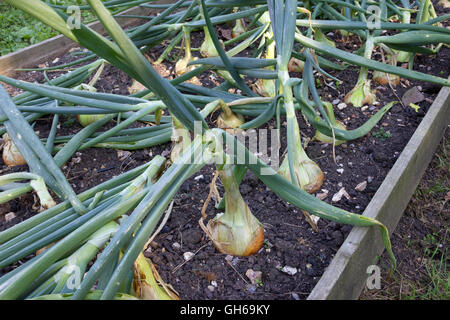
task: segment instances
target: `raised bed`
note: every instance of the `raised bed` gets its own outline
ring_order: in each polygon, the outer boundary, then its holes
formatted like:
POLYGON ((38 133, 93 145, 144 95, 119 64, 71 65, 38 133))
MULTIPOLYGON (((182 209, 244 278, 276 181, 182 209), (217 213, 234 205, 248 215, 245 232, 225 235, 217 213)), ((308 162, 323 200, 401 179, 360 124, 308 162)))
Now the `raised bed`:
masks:
MULTIPOLYGON (((450 124, 450 88, 446 87, 441 90, 422 121, 412 137, 369 204, 364 211, 363 215, 376 219, 386 225, 391 234, 395 229, 409 201, 431 160, 437 146, 442 137, 444 129, 450 124)), ((338 299, 357 299, 365 286, 368 275, 366 271, 368 266, 372 264, 375 257, 383 252, 384 247, 376 230, 355 227, 347 237, 329 266, 309 296, 309 300, 338 299)))
MULTIPOLYGON (((444 128, 449 124, 450 114, 450 88, 442 88, 427 113, 365 210, 364 215, 378 220, 386 225, 389 231, 393 232, 408 202, 430 161, 435 149, 441 138, 444 128)), ((309 300, 337 299, 355 299, 359 297, 368 276, 366 272, 367 267, 373 263, 373 259, 382 252, 384 247, 379 236, 379 231, 375 228, 355 228, 349 234, 320 279, 308 297, 309 300)), ((0 74, 10 74, 14 69, 33 66, 61 55, 74 45, 62 35, 13 53, 0 57, 0 74)), ((139 9, 132 9, 126 14, 137 14, 139 9)), ((125 26, 137 22, 126 19, 125 26)))

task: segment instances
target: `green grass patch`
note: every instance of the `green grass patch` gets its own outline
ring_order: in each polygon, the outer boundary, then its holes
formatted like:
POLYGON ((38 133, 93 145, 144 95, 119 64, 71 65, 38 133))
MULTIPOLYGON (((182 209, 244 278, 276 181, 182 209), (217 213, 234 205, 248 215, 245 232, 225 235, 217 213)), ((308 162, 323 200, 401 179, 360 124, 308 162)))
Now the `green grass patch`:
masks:
MULTIPOLYGON (((16 51, 20 49, 58 35, 58 32, 57 32, 48 26, 22 11, 4 3, 0 3, 0 56, 16 51)), ((58 0, 51 2, 60 5, 85 5, 88 3, 84 0, 58 0)), ((82 23, 88 23, 94 20, 95 16, 88 10, 82 10, 82 23)))
POLYGON ((57 35, 57 32, 53 30, 49 27, 17 9, 5 4, 0 4, 0 25, 2 26, 0 30, 0 56, 17 50, 44 40, 57 35))

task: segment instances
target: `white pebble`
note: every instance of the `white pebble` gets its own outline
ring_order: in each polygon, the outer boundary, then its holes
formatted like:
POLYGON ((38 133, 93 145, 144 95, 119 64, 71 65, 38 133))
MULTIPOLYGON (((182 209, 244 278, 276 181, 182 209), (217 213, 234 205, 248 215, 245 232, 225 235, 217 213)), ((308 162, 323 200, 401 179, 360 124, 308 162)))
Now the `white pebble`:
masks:
POLYGON ((296 268, 288 266, 284 266, 281 271, 290 275, 294 275, 299 271, 296 268))
POLYGON ((194 255, 194 253, 190 252, 185 252, 183 255, 184 259, 187 261, 191 259, 194 255))
POLYGON ((172 245, 172 247, 176 249, 180 249, 181 247, 181 246, 178 242, 174 242, 172 245))
POLYGON ((355 187, 355 191, 356 190, 361 192, 365 190, 367 186, 367 181, 364 181, 360 183, 355 187))
POLYGON ((15 213, 14 212, 10 212, 6 214, 5 215, 5 221, 8 222, 9 222, 16 217, 15 213))
POLYGON ((350 199, 350 196, 346 191, 344 187, 342 187, 337 193, 333 195, 332 200, 332 202, 337 202, 341 200, 344 195, 347 199, 350 199))
POLYGON ((198 175, 200 176, 197 176, 193 179, 197 181, 198 181, 205 178, 204 177, 203 175, 198 175))
POLYGON ((341 104, 340 102, 337 106, 338 109, 341 110, 345 109, 347 106, 347 104, 343 102, 341 104))
POLYGON ((338 170, 337 168, 337 172, 341 174, 345 171, 344 170, 343 168, 339 168, 338 170))

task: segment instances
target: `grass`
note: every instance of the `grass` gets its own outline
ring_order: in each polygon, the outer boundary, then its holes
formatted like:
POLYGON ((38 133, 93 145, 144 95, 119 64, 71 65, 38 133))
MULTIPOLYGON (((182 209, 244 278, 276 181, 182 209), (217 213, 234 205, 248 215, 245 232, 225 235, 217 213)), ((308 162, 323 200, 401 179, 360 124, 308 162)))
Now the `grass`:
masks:
POLYGON ((400 300, 443 300, 450 299, 450 280, 448 270, 448 250, 445 244, 448 240, 448 234, 449 228, 446 226, 445 237, 441 238, 437 233, 427 234, 423 240, 427 246, 423 251, 422 260, 424 265, 425 273, 423 280, 416 282, 406 280, 406 284, 410 286, 410 290, 400 296, 400 300))
POLYGON ((57 33, 49 27, 27 15, 21 11, 5 4, 0 4, 0 25, 2 26, 0 30, 0 56, 17 50, 44 40, 57 35, 57 33))
MULTIPOLYGON (((56 31, 22 11, 4 3, 0 3, 0 56, 16 51, 20 49, 58 35, 56 31)), ((86 0, 58 0, 53 2, 59 5, 82 5, 86 4, 86 0)), ((83 10, 82 15, 83 23, 87 23, 93 19, 94 15, 89 10, 83 10)))

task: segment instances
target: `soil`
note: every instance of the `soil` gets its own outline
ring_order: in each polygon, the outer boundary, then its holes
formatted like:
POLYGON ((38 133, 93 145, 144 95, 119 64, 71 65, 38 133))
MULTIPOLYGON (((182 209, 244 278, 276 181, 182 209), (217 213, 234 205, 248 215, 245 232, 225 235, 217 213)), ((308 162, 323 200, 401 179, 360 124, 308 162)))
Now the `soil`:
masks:
MULTIPOLYGON (((301 211, 281 200, 251 173, 247 173, 240 187, 240 191, 255 216, 263 223, 265 234, 265 246, 256 254, 249 257, 229 257, 219 253, 199 227, 200 211, 207 196, 214 171, 213 166, 206 166, 183 184, 174 200, 174 205, 168 222, 144 254, 152 260, 164 281, 171 284, 183 299, 306 299, 350 231, 352 227, 320 219, 318 223, 319 232, 315 232, 306 221, 301 211), (257 284, 251 284, 245 273, 250 269, 262 272, 262 280, 257 284), (287 265, 297 270, 296 274, 290 275, 280 270, 287 265), (186 262, 183 256, 185 252, 195 253, 194 257, 186 262)), ((399 100, 407 90, 415 86, 420 86, 424 97, 417 112, 400 104, 395 105, 369 134, 361 138, 336 147, 336 165, 332 157, 332 146, 310 141, 306 149, 308 156, 319 165, 325 174, 325 181, 319 192, 328 194, 323 200, 343 209, 356 213, 362 213, 419 124, 439 90, 438 86, 411 80, 402 79, 401 84, 394 88, 377 86, 377 103, 363 108, 348 106, 340 111, 336 109, 336 118, 352 129, 360 126, 381 107, 393 100, 399 100), (349 199, 343 197, 339 202, 331 202, 332 197, 343 187, 349 193, 349 199), (365 191, 356 191, 355 186, 364 181, 368 181, 365 191), (388 133, 375 135, 381 128, 388 133)), ((161 154, 168 156, 172 146, 168 144, 131 152, 129 157, 120 162, 117 150, 92 148, 77 153, 63 166, 63 171, 77 193, 81 192, 151 159, 152 155, 161 154)), ((346 93, 350 91, 356 82, 359 70, 351 67, 341 72, 330 72, 342 81, 338 91, 329 85, 333 81, 320 76, 319 93, 324 100, 342 102, 346 93)), ((0 220, 0 232, 36 214, 33 195, 28 194, 0 206, 0 214, 14 212, 16 217, 10 221, 0 220)), ((417 56, 414 66, 416 70, 446 78, 449 74, 450 49, 443 47, 436 56, 417 56)), ((96 85, 97 91, 126 94, 132 81, 126 74, 109 64, 96 85)), ((81 127, 71 118, 61 117, 59 135, 77 132, 81 127)), ((39 119, 35 127, 41 137, 46 137, 51 123, 51 117, 39 119)), ((22 80, 44 82, 43 75, 37 72, 26 72, 14 77, 22 80)), ((312 138, 314 131, 298 112, 300 129, 304 138, 312 138)), ((173 63, 165 62, 156 69, 163 76, 169 79, 173 76, 173 63)), ((198 77, 203 86, 211 87, 218 84, 210 72, 198 77)), ((27 166, 8 168, 1 163, 1 174, 27 170, 27 166)), ((152 48, 148 55, 155 60, 165 44, 152 48)), ((339 35, 333 35, 338 47, 343 48, 356 40, 345 43, 339 35)), ((285 150, 285 123, 282 117, 281 153, 285 150)), ((212 201, 206 209, 210 218, 218 213, 212 201)), ((62 64, 75 59, 71 54, 66 54, 56 64, 62 64)), ((199 47, 202 39, 194 34, 192 47, 199 47)), ((394 252, 399 260, 410 258, 394 248, 394 252)), ((10 94, 15 95, 20 91, 7 86, 10 94)), ((264 128, 273 128, 277 124, 272 120, 264 128)), ((0 269, 0 274, 10 271, 12 267, 0 269)), ((209 120, 212 126, 217 114, 209 120)), ((49 73, 51 79, 59 73, 49 73)), ((219 191, 224 194, 219 182, 219 191)))

